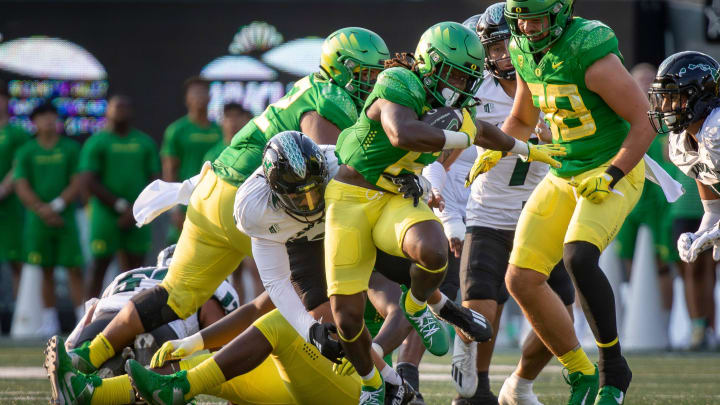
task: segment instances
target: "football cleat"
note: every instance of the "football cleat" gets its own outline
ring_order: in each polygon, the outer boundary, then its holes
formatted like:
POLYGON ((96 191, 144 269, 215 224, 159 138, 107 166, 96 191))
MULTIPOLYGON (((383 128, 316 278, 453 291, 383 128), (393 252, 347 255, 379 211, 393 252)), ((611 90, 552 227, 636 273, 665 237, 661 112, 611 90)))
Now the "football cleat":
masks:
POLYGON ((528 385, 520 387, 517 383, 517 378, 515 374, 513 374, 505 380, 498 394, 498 405, 543 405, 532 390, 532 386, 528 385))
POLYGON ((427 305, 424 309, 413 314, 408 313, 405 307, 405 301, 409 290, 401 294, 400 305, 404 311, 405 316, 421 338, 426 349, 435 356, 444 356, 449 350, 449 336, 445 327, 433 314, 427 305))
POLYGON ((361 388, 360 396, 359 401, 359 405, 385 405, 385 385, 383 381, 379 388, 376 388, 362 384, 361 388))
POLYGON ((477 345, 474 341, 467 344, 456 334, 454 342, 454 346, 451 367, 451 375, 457 392, 463 397, 471 397, 475 393, 478 384, 476 360, 477 358, 477 345))
POLYGON ((57 336, 53 336, 48 342, 45 352, 45 360, 44 365, 47 371, 51 386, 51 405, 90 405, 95 388, 101 384, 100 378, 96 376, 89 376, 82 373, 73 368, 71 359, 65 350, 63 339, 57 336))
POLYGON ((595 400, 594 405, 623 405, 625 396, 622 391, 615 387, 606 385, 601 388, 595 400))
POLYGON ((190 385, 187 379, 187 371, 184 370, 170 375, 161 375, 148 370, 141 364, 134 360, 128 360, 125 366, 125 370, 129 376, 132 386, 141 398, 151 405, 184 405, 189 402, 185 400, 184 395, 190 391, 190 385))
POLYGON ((492 327, 485 317, 481 314, 469 308, 463 307, 448 299, 447 300, 436 316, 440 319, 452 325, 456 326, 461 333, 469 340, 480 342, 484 342, 488 341, 492 338, 493 332, 492 327))
POLYGON ((68 353, 72 361, 72 366, 78 370, 84 373, 94 373, 98 369, 90 362, 90 355, 89 348, 91 341, 86 341, 81 345, 72 350, 68 353))
POLYGON ((595 373, 592 375, 584 375, 581 371, 566 374, 568 369, 563 369, 563 377, 570 386, 570 397, 568 401, 568 405, 589 405, 593 404, 598 393, 599 375, 598 369, 596 364, 595 369, 595 373))
POLYGON ((453 405, 498 405, 498 399, 489 391, 483 394, 476 392, 473 396, 469 398, 465 398, 460 396, 455 397, 451 403, 453 405))
POLYGON ((426 403, 424 401, 424 399, 421 393, 416 391, 414 399, 413 399, 407 404, 410 405, 426 405, 426 403))
POLYGON ((411 401, 415 399, 416 394, 413 388, 404 380, 403 380, 401 385, 397 385, 386 382, 385 393, 385 405, 407 405, 411 403, 411 401))

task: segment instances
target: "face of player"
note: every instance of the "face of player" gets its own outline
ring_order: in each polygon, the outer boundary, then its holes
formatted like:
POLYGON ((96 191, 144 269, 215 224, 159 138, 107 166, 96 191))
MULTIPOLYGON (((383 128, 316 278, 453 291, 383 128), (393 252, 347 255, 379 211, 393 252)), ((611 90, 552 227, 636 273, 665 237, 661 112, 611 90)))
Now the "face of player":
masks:
POLYGON ((449 65, 445 65, 440 69, 439 76, 448 82, 439 81, 437 87, 440 92, 446 101, 445 106, 454 106, 458 100, 462 95, 449 86, 452 86, 460 90, 466 90, 470 79, 468 74, 453 68, 449 65))
POLYGON ((535 42, 546 38, 549 34, 548 27, 549 29, 549 20, 548 16, 539 16, 541 17, 527 18, 528 19, 519 18, 517 24, 520 31, 529 38, 530 41, 535 42))
POLYGON ((235 109, 231 109, 224 113, 223 119, 221 125, 223 133, 223 137, 227 143, 233 136, 249 122, 253 118, 250 114, 235 109))
POLYGON ((120 96, 112 97, 108 103, 106 113, 106 118, 116 126, 127 126, 131 121, 133 114, 132 104, 128 98, 120 96))
POLYGON ((32 121, 37 130, 38 134, 57 134, 57 127, 58 115, 53 112, 44 112, 46 113, 37 114, 32 121))
POLYGON ((488 46, 488 57, 490 60, 495 62, 495 64, 500 71, 507 71, 513 69, 512 63, 509 54, 507 47, 508 40, 504 40, 502 41, 498 41, 493 43, 488 46))
POLYGON ((210 99, 209 96, 209 91, 208 87, 202 84, 193 84, 187 89, 186 98, 186 105, 189 111, 201 111, 206 109, 210 99))

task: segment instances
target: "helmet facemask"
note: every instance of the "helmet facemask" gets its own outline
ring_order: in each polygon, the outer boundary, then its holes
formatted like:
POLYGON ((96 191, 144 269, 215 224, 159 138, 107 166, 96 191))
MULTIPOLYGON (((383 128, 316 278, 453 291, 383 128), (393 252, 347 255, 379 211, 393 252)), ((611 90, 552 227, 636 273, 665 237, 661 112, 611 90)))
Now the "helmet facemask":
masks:
POLYGON ((515 80, 515 69, 512 64, 510 55, 508 50, 510 35, 506 34, 507 35, 497 35, 488 40, 481 40, 484 48, 485 48, 485 67, 496 79, 515 80), (504 53, 505 57, 501 58, 495 58, 490 55, 500 53, 496 50, 498 46, 502 46, 504 49, 504 53), (503 69, 500 66, 502 65, 510 66, 503 69))
POLYGON ((657 79, 653 82, 649 91, 650 110, 648 114, 651 123, 655 131, 662 134, 670 132, 680 132, 684 130, 691 124, 700 118, 692 106, 698 104, 700 92, 698 88, 694 85, 679 86, 676 80, 671 77, 666 77, 661 80, 657 79))
POLYGON ((423 83, 429 92, 438 103, 441 106, 460 108, 468 107, 476 104, 476 100, 475 95, 482 81, 482 70, 477 68, 475 65, 469 66, 461 66, 448 61, 438 52, 432 49, 427 52, 433 64, 432 70, 423 77, 423 83), (464 85, 460 86, 453 85, 459 81, 464 81, 464 85))
POLYGON ((279 204, 291 215, 296 215, 305 218, 300 222, 312 222, 318 218, 313 218, 324 211, 324 193, 326 185, 324 184, 311 183, 297 188, 294 192, 284 193, 273 193, 277 199, 279 204))
POLYGON ((363 106, 365 101, 371 92, 376 82, 378 76, 384 69, 383 65, 373 65, 363 64, 356 60, 348 57, 343 60, 339 60, 347 69, 351 73, 351 77, 347 84, 343 87, 349 93, 359 107, 363 106))

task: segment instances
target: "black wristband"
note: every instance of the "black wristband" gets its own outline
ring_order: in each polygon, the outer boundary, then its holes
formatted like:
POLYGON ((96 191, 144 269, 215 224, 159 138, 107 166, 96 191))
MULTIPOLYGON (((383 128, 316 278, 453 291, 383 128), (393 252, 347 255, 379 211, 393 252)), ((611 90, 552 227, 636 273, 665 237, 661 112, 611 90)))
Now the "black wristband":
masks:
POLYGON ((612 178, 612 180, 609 185, 611 189, 615 187, 616 183, 620 180, 625 176, 625 173, 619 168, 613 165, 611 165, 606 169, 605 173, 609 174, 612 178))

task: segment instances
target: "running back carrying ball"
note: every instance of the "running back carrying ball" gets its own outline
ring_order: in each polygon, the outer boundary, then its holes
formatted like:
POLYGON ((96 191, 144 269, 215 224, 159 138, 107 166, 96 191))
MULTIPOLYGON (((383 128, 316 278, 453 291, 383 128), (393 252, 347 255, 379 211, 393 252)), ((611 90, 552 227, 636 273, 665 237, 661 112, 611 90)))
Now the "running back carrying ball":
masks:
POLYGON ((440 129, 454 131, 458 131, 462 123, 462 110, 449 107, 441 107, 439 108, 430 110, 422 116, 421 120, 431 126, 440 129))

